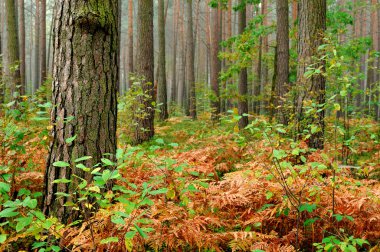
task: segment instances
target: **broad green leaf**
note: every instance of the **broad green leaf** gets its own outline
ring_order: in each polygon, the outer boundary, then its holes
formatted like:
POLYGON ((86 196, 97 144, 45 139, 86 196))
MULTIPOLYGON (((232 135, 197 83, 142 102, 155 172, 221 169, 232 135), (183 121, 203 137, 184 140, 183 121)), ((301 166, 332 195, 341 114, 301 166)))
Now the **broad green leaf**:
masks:
POLYGON ((168 189, 166 188, 161 188, 161 189, 150 191, 149 194, 154 195, 162 194, 166 194, 168 191, 168 189))
POLYGON ((267 191, 265 195, 266 195, 266 199, 268 200, 272 198, 274 194, 270 191, 267 191))
POLYGON ((279 160, 284 158, 288 156, 287 155, 285 151, 283 150, 273 150, 273 157, 279 160))
POLYGON ((110 170, 104 170, 102 174, 102 178, 105 182, 109 180, 111 178, 111 174, 110 170))
POLYGON ((69 163, 62 161, 56 161, 58 162, 54 162, 53 165, 53 166, 58 167, 68 167, 71 165, 69 163))
POLYGON ((110 160, 106 158, 102 158, 101 160, 104 165, 107 166, 114 166, 115 165, 114 162, 113 162, 110 160))
POLYGON ((28 196, 23 202, 23 206, 27 207, 31 209, 35 209, 37 206, 37 201, 36 199, 32 199, 28 196))
POLYGON ((137 232, 135 231, 130 231, 126 233, 125 236, 126 239, 133 239, 137 232))
POLYGON ((302 204, 299 208, 299 211, 302 212, 306 210, 306 211, 310 213, 314 211, 317 207, 317 205, 316 204, 312 204, 304 203, 306 204, 302 204))
POLYGON ((144 239, 148 237, 148 235, 136 224, 134 224, 134 226, 142 238, 144 238, 144 239))
POLYGON ((66 139, 65 142, 69 144, 71 143, 76 139, 77 135, 73 135, 75 136, 66 139))
POLYGON ((118 237, 109 237, 100 241, 100 244, 106 244, 114 242, 118 242, 119 241, 118 237))
POLYGON ((0 182, 0 192, 4 192, 6 193, 10 191, 10 185, 6 183, 2 182, 0 182))
POLYGON ((20 212, 13 212, 18 209, 17 208, 8 208, 4 209, 4 210, 0 212, 0 218, 5 218, 14 217, 20 214, 18 213, 20 212))
POLYGON ((5 242, 7 237, 7 235, 5 234, 0 234, 0 244, 5 242))
POLYGON ((16 232, 19 232, 32 223, 33 219, 33 217, 29 216, 31 217, 24 217, 16 219, 17 223, 16 228, 16 232))
POLYGON ((94 174, 98 173, 101 169, 102 168, 96 168, 90 173, 93 174, 94 174))
POLYGON ((72 181, 65 178, 62 179, 58 179, 53 181, 53 183, 69 183, 72 181))
POLYGON ((93 158, 90 156, 84 156, 82 157, 81 157, 75 160, 74 162, 77 163, 83 161, 85 161, 93 158))

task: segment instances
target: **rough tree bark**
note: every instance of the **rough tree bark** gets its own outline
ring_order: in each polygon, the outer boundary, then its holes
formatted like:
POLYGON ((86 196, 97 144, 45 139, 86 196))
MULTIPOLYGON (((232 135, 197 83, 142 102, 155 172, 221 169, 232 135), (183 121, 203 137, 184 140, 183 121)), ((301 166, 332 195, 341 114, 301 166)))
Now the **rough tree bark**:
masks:
POLYGON ((158 103, 160 104, 160 108, 159 119, 162 121, 168 119, 168 113, 167 90, 166 70, 166 66, 165 33, 165 0, 158 0, 158 22, 159 44, 158 66, 159 65, 158 72, 159 70, 158 77, 158 103))
POLYGON ((297 79, 298 91, 297 106, 296 110, 297 114, 297 122, 298 132, 302 132, 306 125, 300 125, 303 124, 313 124, 318 126, 319 130, 310 137, 308 144, 311 148, 323 149, 324 145, 324 131, 325 125, 324 120, 325 114, 324 109, 316 113, 316 116, 305 118, 304 111, 304 101, 313 100, 317 104, 325 104, 325 77, 321 74, 315 74, 310 78, 306 78, 304 75, 310 65, 315 63, 317 69, 320 65, 323 69, 323 62, 315 62, 312 57, 318 54, 317 48, 323 43, 323 34, 326 28, 326 19, 327 5, 326 0, 299 0, 299 10, 298 43, 297 48, 298 56, 297 79))
POLYGON ((136 61, 136 67, 135 71, 137 75, 143 78, 142 84, 142 89, 145 95, 141 95, 137 98, 142 108, 138 108, 141 112, 136 111, 134 120, 136 124, 134 137, 133 141, 135 145, 151 139, 154 135, 154 113, 155 115, 154 104, 155 99, 154 90, 154 54, 153 31, 153 0, 138 0, 138 13, 137 20, 138 26, 136 61), (146 97, 147 94, 150 97, 146 97))
MULTIPOLYGON (((282 124, 288 124, 288 116, 286 115, 286 111, 283 107, 285 103, 284 100, 284 96, 288 93, 289 89, 288 80, 289 82, 289 56, 290 58, 289 49, 289 9, 288 0, 277 0, 276 11, 277 9, 277 33, 276 40, 277 44, 276 49, 277 50, 276 54, 277 58, 276 67, 276 88, 278 97, 278 103, 270 105, 275 106, 279 105, 281 107, 280 111, 279 120, 282 124)), ((277 99, 274 99, 275 102, 277 99)))
MULTIPOLYGON (((239 93, 238 106, 238 112, 241 117, 238 124, 239 125, 239 129, 244 129, 248 124, 248 116, 245 115, 248 114, 248 92, 247 67, 244 67, 240 69, 239 78, 238 89, 239 93)), ((243 34, 246 27, 246 8, 245 4, 243 0, 240 0, 238 4, 242 6, 239 11, 238 18, 238 32, 241 36, 243 34)))
POLYGON ((193 9, 192 4, 193 6, 192 0, 186 0, 186 14, 187 18, 186 35, 186 62, 186 80, 188 89, 189 103, 189 109, 190 115, 193 120, 197 118, 196 109, 196 102, 195 83, 194 60, 194 47, 193 24, 193 9))
POLYGON ((118 78, 117 58, 118 54, 118 1, 110 0, 93 0, 89 1, 77 0, 62 0, 57 10, 54 25, 54 56, 52 98, 53 107, 51 116, 53 125, 52 138, 45 176, 44 213, 48 215, 56 215, 64 224, 78 218, 70 209, 64 206, 66 198, 57 198, 56 193, 59 192, 73 194, 78 181, 73 174, 89 181, 92 179, 91 175, 73 166, 60 168, 53 165, 57 160, 72 163, 76 158, 84 156, 92 156, 92 159, 83 162, 88 168, 98 163, 105 153, 113 155, 116 151, 116 128, 117 112, 116 89, 118 78), (63 178, 72 179, 74 184, 54 184, 54 180, 63 178), (76 137, 73 142, 67 143, 64 139, 76 137))

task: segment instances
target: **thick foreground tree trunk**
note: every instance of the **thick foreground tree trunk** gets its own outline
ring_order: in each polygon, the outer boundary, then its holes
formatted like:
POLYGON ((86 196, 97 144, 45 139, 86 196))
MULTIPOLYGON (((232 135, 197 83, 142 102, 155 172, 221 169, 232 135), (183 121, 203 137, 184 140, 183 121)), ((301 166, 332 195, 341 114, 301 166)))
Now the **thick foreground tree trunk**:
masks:
POLYGON ((55 215, 63 222, 71 221, 78 217, 65 207, 66 199, 62 197, 57 199, 56 192, 72 194, 78 181, 73 175, 83 178, 89 181, 92 179, 91 175, 73 166, 60 168, 53 165, 56 161, 64 161, 72 164, 74 159, 85 156, 92 156, 92 158, 84 163, 87 167, 91 167, 99 162, 105 153, 116 154, 116 125, 117 113, 116 86, 118 79, 117 59, 118 55, 118 1, 110 0, 94 0, 90 1, 76 0, 62 0, 58 7, 54 23, 54 58, 52 96, 53 109, 52 114, 52 139, 45 177, 44 213, 48 215, 55 215), (52 183, 54 180, 63 178, 73 179, 73 185, 52 183), (64 140, 69 138, 76 138, 72 142, 64 140))

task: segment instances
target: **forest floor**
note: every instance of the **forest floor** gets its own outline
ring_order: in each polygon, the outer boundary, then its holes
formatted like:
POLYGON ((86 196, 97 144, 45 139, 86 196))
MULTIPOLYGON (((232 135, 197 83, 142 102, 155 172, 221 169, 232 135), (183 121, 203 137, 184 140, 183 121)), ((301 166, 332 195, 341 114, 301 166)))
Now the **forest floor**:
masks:
MULTIPOLYGON (((250 131, 240 134, 236 131, 236 121, 223 119, 221 125, 213 125, 206 114, 195 122, 183 117, 175 117, 157 126, 155 139, 136 148, 125 144, 125 132, 121 127, 119 131, 118 169, 123 178, 116 183, 136 192, 147 187, 160 193, 151 193, 148 204, 136 204, 122 222, 115 221, 114 215, 127 211, 128 203, 141 201, 141 193, 132 193, 127 205, 119 202, 98 211, 92 219, 79 227, 68 227, 61 230, 61 245, 76 251, 88 251, 95 245, 99 251, 295 251, 297 246, 306 251, 317 251, 317 243, 324 247, 328 245, 335 247, 361 244, 360 238, 366 239, 371 245, 363 245, 366 250, 380 251, 380 185, 378 177, 380 145, 369 141, 371 134, 378 131, 378 125, 369 121, 368 131, 357 130, 356 139, 350 154, 356 166, 340 166, 334 151, 336 145, 331 132, 324 151, 310 151, 304 142, 294 145, 282 140, 280 134, 263 135, 266 129, 265 118, 257 118, 250 131), (118 237, 111 242, 100 244, 108 237, 118 237), (124 236, 132 230, 140 235, 124 236), (336 237, 329 240, 325 237, 336 237)), ((37 123, 24 142, 25 154, 20 155, 5 149, 0 154, 0 162, 16 164, 23 168, 18 171, 13 190, 18 191, 23 187, 35 192, 41 192, 47 147, 49 127, 37 123)), ((352 122, 353 125, 364 125, 360 123, 352 122)))

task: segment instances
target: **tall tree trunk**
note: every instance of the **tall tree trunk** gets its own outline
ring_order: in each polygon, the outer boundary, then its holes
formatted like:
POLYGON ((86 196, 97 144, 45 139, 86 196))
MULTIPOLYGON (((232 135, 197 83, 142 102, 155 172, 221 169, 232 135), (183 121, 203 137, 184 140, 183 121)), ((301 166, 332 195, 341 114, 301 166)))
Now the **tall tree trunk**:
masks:
POLYGON ((17 91, 17 86, 20 85, 20 69, 18 65, 19 63, 19 47, 18 38, 16 2, 13 0, 6 0, 5 3, 6 16, 7 48, 7 63, 11 69, 7 80, 5 96, 6 102, 11 100, 13 96, 13 93, 17 91))
POLYGON ((34 79, 33 77, 34 92, 36 92, 40 86, 40 52, 39 54, 40 48, 40 0, 35 0, 36 5, 35 6, 35 23, 34 27, 35 31, 34 36, 35 34, 34 41, 34 79))
POLYGON ((277 44, 276 48, 277 52, 276 54, 277 58, 276 67, 276 86, 278 99, 278 103, 274 104, 271 104, 271 106, 275 106, 279 105, 281 106, 279 118, 282 124, 288 124, 288 118, 286 109, 283 107, 285 103, 285 96, 289 90, 289 56, 290 58, 289 49, 289 11, 288 0, 277 0, 277 6, 276 4, 277 14, 277 33, 276 40, 277 44))
POLYGON ((219 10, 215 6, 212 10, 211 41, 211 58, 210 62, 211 70, 210 72, 211 76, 211 87, 213 92, 213 96, 211 101, 211 105, 212 113, 211 118, 214 122, 219 120, 220 112, 220 105, 219 82, 219 74, 221 66, 220 62, 218 58, 219 46, 219 36, 220 38, 219 31, 220 28, 219 23, 219 10))
MULTIPOLYGON (((240 69, 239 78, 238 89, 239 93, 238 106, 238 112, 241 117, 239 121, 239 127, 240 129, 244 129, 248 124, 248 96, 247 69, 245 66, 240 69)), ((243 0, 239 0, 239 5, 244 6, 239 10, 238 19, 238 31, 239 35, 243 35, 246 25, 246 6, 243 0)), ((245 62, 243 62, 244 66, 245 62)))
MULTIPOLYGON (((184 108, 185 103, 184 101, 185 89, 186 75, 185 77, 186 57, 186 45, 185 40, 184 21, 183 12, 184 11, 180 11, 179 16, 179 24, 180 44, 181 48, 180 53, 181 62, 180 63, 181 66, 180 71, 180 75, 178 89, 178 102, 182 109, 183 108, 184 108)), ((183 3, 181 1, 181 7, 183 7, 183 3)), ((180 8, 180 10, 183 10, 183 8, 180 8)))
POLYGON ((159 44, 159 48, 158 65, 160 66, 158 70, 159 71, 158 78, 158 102, 160 105, 160 117, 159 115, 160 120, 166 120, 168 117, 167 93, 166 69, 166 65, 165 34, 165 0, 158 0, 158 22, 159 44))
POLYGON ((129 88, 131 87, 130 76, 134 71, 134 45, 133 25, 134 20, 133 19, 133 0, 129 0, 128 7, 128 41, 127 45, 128 49, 128 58, 127 62, 128 66, 128 73, 127 71, 128 81, 127 88, 129 88))
POLYGON ((123 2, 122 0, 118 0, 118 24, 118 34, 120 34, 118 44, 119 44, 118 53, 118 63, 119 75, 118 79, 119 81, 117 84, 117 90, 119 95, 123 95, 124 94, 123 77, 124 71, 122 67, 122 58, 124 49, 122 46, 122 35, 121 37, 122 31, 122 18, 123 10, 122 12, 123 6, 123 2))
MULTIPOLYGON (((373 61, 369 62, 368 73, 368 80, 369 78, 368 84, 370 88, 371 92, 372 100, 374 104, 374 115, 376 119, 379 111, 379 106, 377 103, 377 96, 378 92, 377 92, 376 88, 378 85, 377 71, 378 71, 377 67, 378 63, 377 64, 378 59, 374 56, 373 61)), ((372 8, 371 14, 370 31, 370 35, 372 39, 372 49, 373 51, 377 51, 379 50, 379 46, 378 23, 379 23, 378 16, 378 12, 377 8, 378 0, 371 0, 371 10, 372 8)))
MULTIPOLYGON (((266 106, 267 100, 266 100, 264 95, 265 89, 265 87, 268 81, 268 77, 269 73, 268 64, 266 58, 267 53, 268 55, 269 49, 268 35, 264 35, 262 38, 262 55, 261 62, 262 60, 261 67, 261 72, 260 93, 261 97, 260 102, 260 113, 263 114, 266 108, 266 106)), ((261 9, 263 17, 263 25, 264 27, 268 27, 268 4, 267 0, 262 0, 262 9, 261 9)))
POLYGON ((172 42, 173 44, 172 48, 173 52, 172 53, 172 78, 171 83, 172 81, 171 88, 171 101, 173 102, 177 102, 177 72, 176 74, 177 68, 177 41, 178 35, 177 37, 178 29, 178 22, 179 4, 177 0, 174 0, 173 7, 173 38, 172 42))
POLYGON ((40 57, 39 55, 40 61, 40 81, 41 85, 45 83, 47 77, 46 62, 46 0, 40 0, 40 50, 39 48, 40 57))
POLYGON ((206 51, 207 56, 206 61, 206 81, 208 86, 211 86, 211 78, 210 74, 211 64, 210 65, 211 57, 211 32, 210 19, 211 11, 209 6, 207 4, 206 6, 206 11, 205 15, 206 15, 205 21, 206 27, 206 51))
POLYGON ((88 168, 100 162, 104 154, 116 154, 116 126, 117 114, 116 87, 118 80, 118 68, 117 64, 118 50, 118 1, 110 0, 98 0, 89 2, 81 0, 62 0, 57 10, 54 27, 54 52, 52 112, 52 138, 45 176, 44 214, 49 215, 55 215, 63 223, 76 220, 78 216, 72 209, 64 206, 68 199, 64 197, 57 197, 56 192, 74 194, 79 181, 79 177, 91 182, 92 174, 75 167, 74 160, 80 157, 89 156, 93 158, 83 162, 88 168), (52 182, 57 179, 72 179, 72 184, 57 184, 52 182), (54 162, 63 161, 70 163, 72 167, 55 167, 54 162), (75 137, 74 141, 67 143, 65 139, 75 137))
POLYGON ((325 113, 323 109, 315 114, 317 115, 306 118, 303 106, 304 101, 313 100, 317 105, 321 105, 325 103, 325 77, 321 74, 314 74, 311 78, 307 78, 304 76, 308 66, 312 64, 318 64, 314 67, 318 68, 323 63, 314 61, 312 57, 318 55, 318 48, 323 42, 323 34, 326 28, 326 19, 327 5, 326 0, 299 0, 299 25, 298 46, 297 50, 298 54, 297 84, 298 88, 297 112, 298 120, 297 120, 299 132, 302 132, 306 124, 318 126, 319 130, 314 133, 312 133, 308 143, 310 147, 318 149, 323 149, 324 145, 324 130, 325 126, 324 119, 325 113))
POLYGON ((138 14, 137 19, 138 27, 137 46, 138 44, 136 59, 136 71, 137 75, 144 78, 142 82, 142 89, 145 95, 141 95, 137 98, 142 107, 140 113, 135 113, 135 117, 136 125, 133 143, 138 144, 151 139, 154 135, 154 118, 155 110, 152 102, 155 100, 154 89, 154 54, 153 31, 153 0, 138 0, 138 14))
POLYGON ((196 102, 195 83, 194 60, 194 48, 193 25, 193 17, 192 12, 193 14, 192 0, 186 0, 186 14, 187 18, 186 35, 186 43, 187 41, 186 48, 187 46, 186 53, 186 80, 189 92, 188 94, 189 98, 189 109, 190 115, 193 120, 197 118, 196 109, 196 102))
POLYGON ((26 94, 26 64, 25 59, 26 61, 25 46, 25 11, 24 0, 19 0, 19 5, 18 3, 19 11, 19 19, 18 24, 19 22, 19 37, 20 57, 20 86, 21 84, 20 92, 21 96, 26 94))

